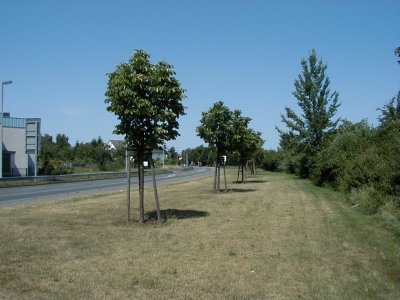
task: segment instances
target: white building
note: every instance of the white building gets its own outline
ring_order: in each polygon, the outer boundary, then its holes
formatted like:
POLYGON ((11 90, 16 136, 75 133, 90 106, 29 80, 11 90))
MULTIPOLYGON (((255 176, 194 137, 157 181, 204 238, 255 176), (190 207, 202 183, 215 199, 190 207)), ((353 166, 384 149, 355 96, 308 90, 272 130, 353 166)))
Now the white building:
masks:
POLYGON ((107 144, 108 149, 111 150, 116 150, 121 147, 125 148, 125 141, 123 140, 110 140, 107 144))
POLYGON ((41 118, 11 118, 8 113, 4 113, 3 119, 2 163, 2 173, 3 177, 14 176, 33 176, 37 175, 37 158, 40 147, 40 128, 41 118))

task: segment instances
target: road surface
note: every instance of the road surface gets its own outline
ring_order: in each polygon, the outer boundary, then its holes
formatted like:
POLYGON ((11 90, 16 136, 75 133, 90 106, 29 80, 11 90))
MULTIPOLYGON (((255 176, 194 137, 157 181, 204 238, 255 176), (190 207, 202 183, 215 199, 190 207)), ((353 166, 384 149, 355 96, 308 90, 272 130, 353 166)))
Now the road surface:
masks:
MULTIPOLYGON (((0 188, 0 207, 7 207, 39 201, 63 199, 82 196, 93 195, 126 190, 127 182, 126 178, 120 178, 116 179, 112 179, 89 181, 79 182, 57 183, 32 186, 25 186, 5 188, 0 188)), ((191 170, 168 174, 164 174, 156 175, 156 181, 159 184, 189 180, 205 176, 212 174, 213 170, 212 168, 204 167, 201 168, 195 167, 191 170)), ((131 188, 137 188, 137 177, 131 177, 131 188)), ((151 176, 145 176, 145 184, 151 184, 152 180, 151 176)))

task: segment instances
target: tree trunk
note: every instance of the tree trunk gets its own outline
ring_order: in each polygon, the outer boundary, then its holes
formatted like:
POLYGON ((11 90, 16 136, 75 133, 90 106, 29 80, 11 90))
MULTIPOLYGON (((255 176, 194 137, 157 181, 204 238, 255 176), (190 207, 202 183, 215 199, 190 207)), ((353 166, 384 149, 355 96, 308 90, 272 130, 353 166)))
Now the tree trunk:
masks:
POLYGON ((246 162, 244 174, 245 178, 244 179, 244 183, 246 183, 248 178, 248 162, 246 162))
POLYGON ((244 163, 245 162, 241 161, 241 183, 245 183, 245 179, 244 174, 245 170, 243 169, 245 168, 244 163))
POLYGON ((239 183, 239 179, 241 166, 241 164, 240 162, 238 166, 237 179, 238 184, 239 183))
MULTIPOLYGON (((161 224, 161 216, 159 199, 158 194, 157 188, 155 175, 154 164, 152 157, 151 157, 150 158, 151 167, 153 180, 153 185, 155 200, 156 204, 157 216, 158 223, 161 224)), ((150 157, 151 155, 150 153, 150 157)))

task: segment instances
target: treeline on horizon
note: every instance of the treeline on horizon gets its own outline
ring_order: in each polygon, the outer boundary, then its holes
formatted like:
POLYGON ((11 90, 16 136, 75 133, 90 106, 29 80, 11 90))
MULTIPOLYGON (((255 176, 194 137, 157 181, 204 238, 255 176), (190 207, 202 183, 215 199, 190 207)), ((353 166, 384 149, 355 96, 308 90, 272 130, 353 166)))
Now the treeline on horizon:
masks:
MULTIPOLYGON (((111 150, 105 141, 100 137, 94 138, 89 142, 76 142, 73 146, 69 141, 69 136, 59 133, 54 137, 48 134, 41 135, 41 145, 38 159, 39 169, 39 175, 59 175, 83 172, 112 171, 120 171, 125 170, 125 148, 123 145, 111 150)), ((193 149, 188 149, 184 150, 179 154, 174 147, 164 148, 165 158, 164 163, 168 165, 176 165, 186 163, 186 153, 188 156, 190 165, 197 164, 212 166, 215 160, 216 155, 214 149, 202 145, 193 149)), ((162 162, 160 158, 156 160, 156 166, 161 166, 162 162)), ((261 164, 261 160, 257 161, 261 164)))
MULTIPOLYGON (((70 144, 68 136, 60 133, 54 137, 48 134, 44 134, 41 138, 41 148, 39 156, 39 175, 57 175, 68 174, 85 171, 91 172, 100 171, 120 171, 125 169, 125 147, 119 147, 112 150, 108 149, 106 142, 100 137, 94 138, 89 142, 77 142, 73 145, 70 144)), ((178 153, 175 147, 164 148, 165 158, 164 164, 171 165, 186 164, 186 157, 187 155, 189 165, 202 166, 213 166, 216 159, 216 148, 207 146, 201 145, 194 148, 188 148, 178 153)), ((238 166, 240 162, 240 157, 238 153, 234 151, 227 152, 228 161, 227 164, 233 166, 238 166)), ((256 153, 254 157, 257 165, 262 166, 264 154, 269 152, 260 148, 256 153)), ((156 166, 162 166, 162 160, 158 158, 156 166)))
POLYGON ((121 148, 111 151, 108 148, 106 144, 101 137, 94 138, 89 142, 77 142, 72 146, 67 135, 59 133, 55 138, 48 134, 44 134, 41 138, 41 145, 40 153, 38 158, 39 170, 39 175, 56 175, 69 174, 77 172, 115 171, 123 169, 125 160, 125 149, 121 148))

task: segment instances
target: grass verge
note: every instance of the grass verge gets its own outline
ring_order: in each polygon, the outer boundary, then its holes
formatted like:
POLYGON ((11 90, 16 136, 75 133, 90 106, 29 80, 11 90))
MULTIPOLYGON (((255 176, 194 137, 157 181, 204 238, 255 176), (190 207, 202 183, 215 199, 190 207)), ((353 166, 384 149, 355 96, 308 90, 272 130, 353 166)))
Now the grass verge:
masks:
MULTIPOLYGON (((135 222, 125 226, 125 193, 0 209, 0 299, 170 299, 281 299, 285 298, 328 299, 399 299, 399 238, 384 227, 378 217, 366 216, 337 199, 341 196, 285 174, 263 173, 243 184, 229 183, 230 193, 211 194, 212 178, 162 186, 159 190, 162 208, 166 221, 160 228, 150 223, 142 226, 135 222)), ((145 203, 148 216, 154 215, 152 190, 147 190, 145 203)), ((137 207, 134 201, 132 215, 137 219, 137 207)), ((229 175, 229 182, 233 182, 236 174, 233 170, 229 175)), ((132 200, 138 196, 133 191, 132 200)))

